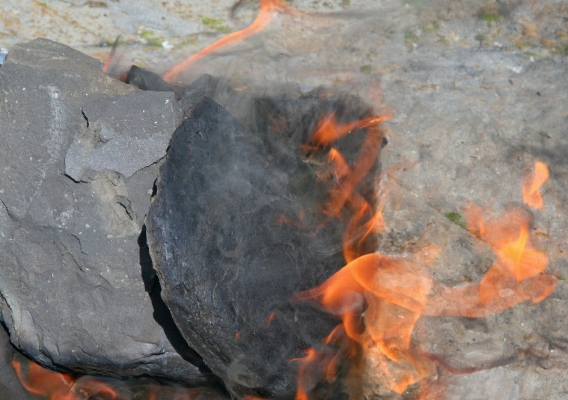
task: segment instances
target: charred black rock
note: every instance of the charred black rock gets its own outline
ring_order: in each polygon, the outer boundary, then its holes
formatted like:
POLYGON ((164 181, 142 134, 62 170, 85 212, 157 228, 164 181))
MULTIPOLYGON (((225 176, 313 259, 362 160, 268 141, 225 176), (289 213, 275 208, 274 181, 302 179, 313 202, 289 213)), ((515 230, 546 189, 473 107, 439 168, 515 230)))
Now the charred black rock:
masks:
MULTIPOLYGON (((297 364, 289 360, 305 355, 301 350, 317 345, 338 322, 310 305, 291 302, 293 294, 315 287, 344 265, 341 249, 342 222, 325 221, 318 208, 325 196, 317 176, 320 166, 317 158, 311 158, 300 151, 300 144, 307 142, 315 121, 329 112, 334 107, 340 116, 349 114, 335 103, 309 96, 297 99, 257 100, 252 134, 216 102, 206 98, 194 107, 191 118, 183 123, 172 138, 165 163, 161 168, 156 194, 147 217, 148 237, 152 258, 163 288, 162 296, 189 345, 197 351, 214 373, 222 377, 229 389, 237 395, 249 394, 281 399, 293 398, 295 392, 297 364), (284 121, 277 132, 268 126, 280 119, 284 121)), ((356 133, 342 145, 348 150, 363 138, 356 133)), ((355 108, 362 116, 369 110, 355 108)))

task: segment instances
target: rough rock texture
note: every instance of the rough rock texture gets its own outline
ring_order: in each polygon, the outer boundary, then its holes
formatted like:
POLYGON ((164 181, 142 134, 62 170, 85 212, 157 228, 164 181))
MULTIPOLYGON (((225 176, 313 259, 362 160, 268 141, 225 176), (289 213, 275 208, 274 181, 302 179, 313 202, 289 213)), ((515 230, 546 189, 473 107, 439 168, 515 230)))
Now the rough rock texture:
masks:
POLYGON ((83 105, 82 111, 87 123, 87 129, 75 138, 66 155, 65 162, 65 173, 76 181, 84 180, 85 174, 93 176, 105 169, 112 170, 127 178, 131 177, 134 173, 154 163, 164 156, 169 139, 181 120, 181 111, 172 92, 137 92, 132 94, 109 99, 94 100, 83 105))
MULTIPOLYGON (((189 382, 200 382, 205 379, 197 367, 183 359, 167 338, 173 334, 156 323, 152 303, 142 279, 141 250, 138 241, 157 171, 156 163, 164 153, 169 138, 181 115, 169 93, 142 93, 103 74, 98 61, 69 48, 46 40, 39 39, 30 43, 13 47, 0 71, 1 102, 0 117, 0 134, 3 144, 0 149, 0 268, 1 317, 8 328, 11 341, 17 348, 44 365, 89 373, 123 376, 145 374, 167 376, 189 382), (148 107, 149 118, 140 110, 133 114, 124 111, 128 102, 148 107)), ((199 363, 199 358, 189 351, 184 354, 199 363)))
MULTIPOLYGON (((187 341, 203 358, 205 363, 220 376, 234 393, 260 395, 281 399, 294 398, 297 364, 289 361, 304 355, 302 350, 317 344, 338 322, 309 305, 290 301, 295 293, 315 287, 342 266, 341 240, 344 223, 325 222, 318 208, 323 198, 317 175, 317 162, 301 156, 300 147, 311 131, 303 131, 299 122, 295 130, 277 135, 268 128, 254 133, 246 130, 227 111, 207 97, 193 109, 192 117, 184 122, 173 136, 147 219, 148 239, 153 260, 163 288, 162 296, 187 341)), ((307 117, 296 103, 298 119, 307 117)))

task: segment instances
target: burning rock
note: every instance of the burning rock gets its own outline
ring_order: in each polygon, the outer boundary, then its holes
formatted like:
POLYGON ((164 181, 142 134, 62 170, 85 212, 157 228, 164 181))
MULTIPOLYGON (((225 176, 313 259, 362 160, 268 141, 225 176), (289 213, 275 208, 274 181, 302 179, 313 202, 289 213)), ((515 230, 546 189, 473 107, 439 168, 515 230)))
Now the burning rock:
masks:
MULTIPOLYGON (((141 263, 147 291, 151 289, 152 280, 145 248, 145 233, 141 224, 170 131, 177 125, 182 114, 191 115, 172 140, 149 221, 151 245, 167 301, 188 342, 204 355, 207 363, 235 393, 287 397, 295 393, 296 367, 289 360, 301 356, 303 348, 316 344, 335 323, 334 319, 308 305, 290 303, 291 296, 324 280, 340 267, 343 223, 322 223, 327 214, 340 212, 341 203, 318 210, 325 188, 344 178, 339 170, 321 171, 322 159, 334 158, 338 166, 353 162, 369 128, 381 121, 371 118, 369 107, 353 96, 335 97, 323 91, 297 97, 266 98, 227 89, 224 82, 206 76, 188 87, 174 87, 161 82, 147 83, 148 75, 134 68, 129 78, 134 84, 176 92, 141 92, 105 77, 91 60, 65 47, 41 40, 13 48, 2 71, 8 104, 13 106, 24 99, 13 97, 31 94, 25 100, 45 97, 49 108, 38 103, 39 116, 49 122, 48 156, 31 139, 44 137, 44 129, 19 131, 17 121, 34 121, 34 113, 16 118, 4 136, 24 135, 28 142, 11 141, 14 155, 32 154, 13 174, 24 173, 36 189, 14 186, 16 178, 3 181, 6 229, 3 235, 15 238, 4 242, 5 270, 15 277, 5 279, 1 290, 6 301, 3 316, 15 345, 43 365, 84 372, 116 376, 146 374, 169 377, 194 384, 211 382, 198 368, 205 368, 200 356, 175 337, 175 327, 156 314, 177 351, 194 364, 186 363, 170 346, 159 326, 139 312, 134 320, 125 314, 147 302, 138 267, 141 263), (187 271, 160 258, 163 251, 170 251, 171 239, 159 247, 159 229, 179 236, 185 245, 174 249, 184 256, 196 246, 210 249, 189 258, 196 267, 187 271), (188 274, 186 286, 197 276, 200 282, 193 295, 205 297, 203 303, 174 294, 176 274, 188 274), (345 136, 346 130, 355 132, 339 141, 341 153, 325 149, 326 134, 345 136), (209 99, 191 108, 207 94, 231 108, 247 128, 209 99), (31 52, 40 52, 42 64, 52 67, 45 77, 36 70, 31 52), (184 219, 187 213, 208 223, 198 229, 184 219), (57 293, 57 302, 47 302, 45 311, 37 307, 49 293, 57 293), (18 203, 15 198, 29 192, 38 202, 18 203), (228 278, 231 287, 218 286, 219 274, 228 278), (203 170, 185 179, 171 179, 189 171, 203 170), (310 144, 310 133, 315 129, 323 135, 310 144), (183 146, 198 147, 189 160, 183 146), (157 344, 140 349, 137 340, 157 344), (216 325, 212 330, 209 316, 214 314, 216 325), (25 89, 21 81, 31 82, 31 89, 25 89), (332 118, 338 129, 329 131, 332 118), (188 326, 187 315, 196 316, 188 326), (109 87, 93 84, 98 79, 109 87), (193 194, 180 198, 179 191, 193 194)), ((370 173, 362 185, 362 199, 373 191, 379 158, 372 156, 363 164, 370 173)), ((383 137, 378 130, 372 146, 376 156, 383 137)), ((30 365, 34 377, 52 376, 30 365)), ((370 236, 356 245, 372 247, 370 236)), ((156 312, 170 314, 155 301, 156 312)), ((23 385, 29 380, 20 374, 23 385)), ((70 383, 59 389, 70 390, 70 383)))
MULTIPOLYGON (((366 164, 359 160, 370 176, 377 176, 378 151, 382 141, 382 133, 376 127, 375 145, 370 145, 365 128, 377 125, 380 120, 368 117, 370 110, 354 101, 303 96, 297 98, 257 99, 255 123, 250 132, 213 100, 206 99, 193 108, 191 118, 184 122, 172 137, 166 161, 162 167, 155 197, 147 217, 148 237, 153 261, 163 287, 162 295, 190 346, 202 355, 208 366, 223 379, 230 390, 239 395, 261 395, 274 398, 290 398, 296 391, 296 364, 289 361, 302 355, 302 350, 318 343, 335 324, 334 320, 312 306, 290 302, 294 294, 309 288, 333 274, 342 265, 341 246, 346 225, 344 221, 329 222, 330 211, 350 216, 341 203, 332 203, 322 210, 318 209, 325 197, 325 189, 346 178, 323 173, 321 159, 340 154, 309 147, 311 131, 323 129, 315 121, 326 121, 332 113, 355 134, 342 141, 340 147, 349 160, 363 156, 357 153, 362 143, 376 151, 366 164)), ((359 247, 372 247, 373 238, 354 231, 352 239, 360 239, 359 247)), ((373 178, 357 183, 364 194, 374 193, 373 178)))

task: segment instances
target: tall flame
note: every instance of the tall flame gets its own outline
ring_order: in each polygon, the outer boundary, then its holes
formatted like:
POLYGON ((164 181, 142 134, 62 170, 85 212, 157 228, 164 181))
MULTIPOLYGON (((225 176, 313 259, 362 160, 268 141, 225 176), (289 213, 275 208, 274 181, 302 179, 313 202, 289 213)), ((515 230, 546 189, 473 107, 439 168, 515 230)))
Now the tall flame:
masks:
MULTIPOLYGON (((378 125, 387 117, 372 117, 349 123, 339 123, 333 113, 321 119, 314 130, 308 149, 328 148, 327 161, 333 179, 323 211, 329 218, 343 218, 347 209, 351 216, 346 225, 343 248, 346 265, 318 287, 296 294, 294 301, 315 300, 328 312, 341 318, 341 322, 323 342, 321 349, 311 348, 306 350, 306 356, 292 361, 300 362, 296 400, 310 400, 310 392, 319 380, 335 381, 341 362, 340 357, 349 358, 352 370, 361 377, 365 369, 373 368, 375 377, 385 389, 401 394, 410 386, 436 374, 437 357, 420 352, 413 348, 411 339, 417 322, 422 315, 450 315, 470 317, 487 316, 528 300, 534 304, 546 298, 556 286, 556 277, 543 273, 548 263, 548 256, 532 247, 528 219, 522 209, 513 209, 498 219, 485 220, 479 206, 469 206, 467 212, 470 231, 493 249, 496 261, 479 282, 453 287, 443 286, 429 277, 428 268, 438 252, 426 257, 422 254, 409 258, 392 257, 369 251, 358 244, 371 234, 380 231, 385 225, 380 205, 371 203, 358 193, 357 187, 374 163, 380 147, 382 134, 378 125), (333 143, 354 130, 364 128, 368 133, 356 160, 350 166, 333 143)), ((522 180, 523 196, 526 203, 532 207, 543 208, 539 189, 548 178, 548 168, 542 162, 536 162, 534 176, 522 180)), ((353 400, 362 396, 360 389, 353 385, 347 388, 353 400)), ((422 399, 431 398, 424 389, 422 399)), ((451 372, 461 372, 442 365, 451 372)))
POLYGON ((279 11, 290 11, 291 9, 288 5, 278 0, 260 0, 260 10, 255 20, 247 28, 230 34, 215 42, 176 65, 168 72, 163 76, 166 82, 174 83, 181 73, 187 70, 189 66, 205 57, 209 54, 218 50, 226 46, 243 40, 261 31, 269 25, 279 11))

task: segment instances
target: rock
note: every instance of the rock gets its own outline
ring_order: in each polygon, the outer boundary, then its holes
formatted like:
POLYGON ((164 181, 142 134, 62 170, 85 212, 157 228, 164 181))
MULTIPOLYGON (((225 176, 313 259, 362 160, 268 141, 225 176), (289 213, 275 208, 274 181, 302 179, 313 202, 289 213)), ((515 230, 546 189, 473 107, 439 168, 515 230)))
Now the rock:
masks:
POLYGON ((182 112, 176 100, 173 92, 137 92, 132 94, 109 99, 100 99, 84 104, 82 110, 87 123, 87 129, 73 141, 66 155, 65 162, 65 173, 76 181, 82 180, 84 175, 91 171, 91 177, 105 169, 112 170, 128 178, 138 171, 155 163, 164 156, 171 134, 181 122, 182 112))
POLYGON ((199 369, 200 358, 182 342, 183 359, 168 338, 175 336, 175 324, 160 326, 155 320, 168 321, 168 313, 154 316, 152 301, 146 290, 152 290, 152 276, 147 274, 146 286, 141 266, 142 250, 138 242, 160 160, 181 114, 172 93, 141 92, 102 73, 99 62, 70 48, 47 40, 38 39, 29 43, 13 46, 0 70, 1 103, 0 130, 3 145, 0 149, 0 269, 1 316, 10 333, 10 341, 23 352, 46 367, 111 376, 134 376, 144 374, 167 377, 193 384, 209 380, 199 369))
MULTIPOLYGON (((192 117, 184 122, 173 136, 147 219, 148 237, 152 258, 163 288, 162 296, 187 341, 201 356, 214 373, 222 377, 230 391, 239 396, 247 394, 282 399, 294 398, 297 364, 289 360, 304 356, 303 349, 318 345, 338 322, 310 304, 291 302, 294 294, 314 287, 343 266, 341 243, 344 222, 326 222, 317 207, 322 199, 322 188, 317 176, 319 162, 301 155, 300 144, 306 142, 314 122, 327 112, 331 101, 327 102, 312 97, 271 103, 258 106, 290 122, 292 128, 275 133, 270 128, 248 131, 229 113, 207 97, 193 109, 192 117), (295 112, 296 121, 285 118, 287 105, 295 112), (300 120, 309 121, 307 126, 300 124, 300 120)), ((361 140, 361 135, 354 134, 355 140, 361 140)))

